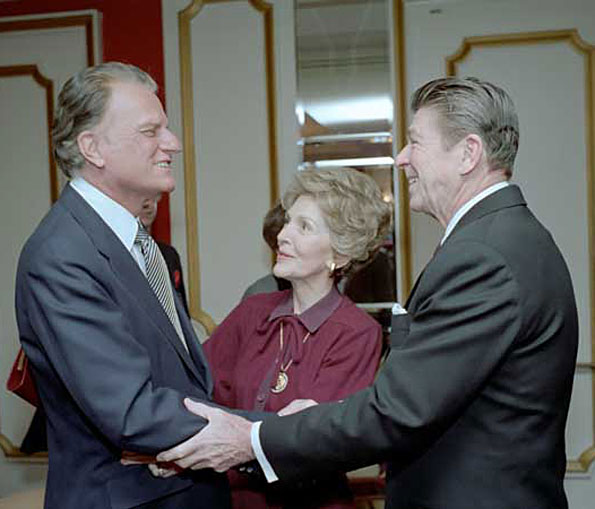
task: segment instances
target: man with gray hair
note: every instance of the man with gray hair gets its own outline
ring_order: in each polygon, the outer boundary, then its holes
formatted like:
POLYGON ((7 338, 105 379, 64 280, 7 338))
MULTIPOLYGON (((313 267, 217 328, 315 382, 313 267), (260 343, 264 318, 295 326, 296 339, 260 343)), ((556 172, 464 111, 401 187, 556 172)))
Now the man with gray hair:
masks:
POLYGON ((341 402, 318 405, 291 416, 266 418, 263 422, 252 424, 239 417, 187 400, 186 407, 211 421, 197 436, 158 456, 158 460, 173 461, 182 468, 223 470, 256 457, 270 482, 292 480, 330 470, 347 470, 387 460, 387 509, 562 509, 568 506, 562 483, 566 466, 564 433, 572 385, 578 339, 577 311, 568 269, 553 239, 528 208, 519 188, 509 182, 518 146, 519 133, 517 116, 509 95, 496 85, 475 79, 446 78, 430 81, 415 92, 412 103, 413 115, 407 142, 396 160, 408 180, 411 209, 432 215, 445 229, 440 246, 417 281, 406 304, 407 314, 394 310, 390 352, 373 385, 341 402))
POLYGON ((183 304, 172 290, 164 260, 151 237, 138 221, 144 203, 174 189, 171 158, 181 149, 177 137, 171 133, 152 78, 134 66, 110 62, 85 69, 68 80, 60 93, 53 134, 55 159, 70 180, 57 201, 24 246, 19 262, 16 286, 17 319, 21 343, 30 362, 48 422, 49 466, 45 507, 53 509, 161 508, 173 509, 229 507, 230 501, 226 477, 212 471, 190 472, 165 480, 152 476, 144 465, 124 466, 120 461, 124 450, 152 455, 193 435, 204 426, 205 420, 187 412, 182 403, 184 395, 206 401, 212 392, 211 376, 183 304))

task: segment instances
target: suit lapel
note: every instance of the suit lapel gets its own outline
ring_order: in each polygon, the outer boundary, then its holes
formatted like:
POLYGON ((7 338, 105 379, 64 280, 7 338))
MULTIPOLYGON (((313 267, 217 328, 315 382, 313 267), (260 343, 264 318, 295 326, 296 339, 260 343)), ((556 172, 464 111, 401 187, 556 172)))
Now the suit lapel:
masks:
POLYGON ((437 247, 432 258, 428 262, 418 277, 410 293, 405 305, 405 308, 410 312, 410 304, 421 279, 428 266, 434 261, 443 246, 449 242, 456 234, 456 233, 467 225, 486 215, 505 208, 520 206, 525 206, 526 202, 519 187, 515 185, 509 185, 483 199, 469 210, 459 221, 443 245, 437 247))
POLYGON ((115 275, 122 283, 125 290, 130 294, 130 298, 138 302, 150 321, 156 326, 164 337, 169 341, 198 382, 202 385, 206 384, 183 345, 174 328, 138 265, 122 243, 102 219, 70 186, 66 186, 59 200, 65 205, 89 236, 101 254, 107 258, 115 275))
POLYGON ((211 397, 213 389, 213 381, 206 357, 205 357, 199 340, 194 331, 191 320, 187 313, 179 296, 176 294, 174 297, 183 332, 185 336, 191 358, 201 375, 200 380, 206 394, 211 397))
POLYGON ((519 187, 515 185, 509 185, 485 198, 472 207, 461 219, 457 224, 445 242, 445 243, 454 236, 456 232, 478 219, 486 215, 505 208, 520 206, 525 206, 526 202, 519 187))

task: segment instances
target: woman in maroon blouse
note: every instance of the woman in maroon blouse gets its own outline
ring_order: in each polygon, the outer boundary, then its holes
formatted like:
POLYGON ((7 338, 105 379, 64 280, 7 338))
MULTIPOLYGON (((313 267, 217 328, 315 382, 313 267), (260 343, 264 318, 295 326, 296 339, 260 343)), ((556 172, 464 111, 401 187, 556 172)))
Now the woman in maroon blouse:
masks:
MULTIPOLYGON (((273 273, 291 282, 291 290, 250 296, 242 301, 221 324, 203 346, 215 377, 214 400, 230 408, 278 411, 296 399, 311 399, 321 402, 340 399, 369 385, 373 380, 381 352, 381 327, 337 290, 335 282, 339 277, 363 264, 380 245, 389 229, 391 208, 382 200, 380 190, 370 177, 351 169, 298 171, 283 198, 283 205, 286 211, 286 223, 278 235, 277 258, 273 273)), ((230 474, 235 508, 298 507, 353 508, 353 501, 344 475, 320 479, 299 486, 275 485, 266 486, 245 475, 234 472, 230 474)))

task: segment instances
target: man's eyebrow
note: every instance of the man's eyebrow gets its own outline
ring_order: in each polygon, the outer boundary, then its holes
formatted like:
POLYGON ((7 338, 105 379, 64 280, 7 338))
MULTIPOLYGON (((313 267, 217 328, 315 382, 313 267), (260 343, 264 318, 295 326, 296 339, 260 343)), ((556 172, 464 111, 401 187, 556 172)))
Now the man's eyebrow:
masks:
POLYGON ((140 123, 138 127, 140 129, 148 129, 146 128, 154 129, 159 127, 160 123, 156 121, 152 120, 151 120, 140 123))

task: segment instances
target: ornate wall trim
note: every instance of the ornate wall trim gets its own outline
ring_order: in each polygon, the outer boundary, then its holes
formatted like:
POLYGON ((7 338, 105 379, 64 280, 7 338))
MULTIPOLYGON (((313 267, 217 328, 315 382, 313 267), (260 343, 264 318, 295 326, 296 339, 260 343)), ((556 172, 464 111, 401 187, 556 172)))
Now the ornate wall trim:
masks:
MULTIPOLYGON (((71 27, 83 27, 85 31, 87 64, 90 66, 95 64, 94 40, 95 36, 93 15, 79 15, 5 21, 0 21, 0 33, 36 30, 41 30, 71 27)), ((49 79, 40 72, 37 65, 28 65, 0 66, 0 78, 15 76, 25 76, 30 75, 46 92, 47 131, 48 141, 48 160, 50 179, 50 199, 53 204, 59 196, 59 185, 57 169, 51 145, 51 132, 54 110, 53 81, 49 79)), ((0 447, 7 458, 17 461, 34 463, 47 462, 47 453, 37 453, 29 455, 23 453, 4 435, 0 431, 0 447)))
MULTIPOLYGON (((73 27, 83 27, 85 31, 87 66, 95 65, 94 38, 94 17, 90 14, 82 14, 84 15, 65 16, 31 19, 16 20, 0 22, 0 33, 73 27)), ((0 77, 23 75, 31 75, 36 82, 46 89, 47 95, 48 135, 48 142, 50 165, 50 195, 52 204, 57 200, 59 193, 59 184, 57 171, 53 153, 51 149, 51 131, 53 120, 54 105, 53 94, 53 82, 41 74, 36 65, 20 65, 16 66, 0 67, 0 77)))
MULTIPOLYGON (((191 316, 205 326, 209 334, 213 331, 216 325, 210 315, 201 308, 200 275, 196 163, 194 149, 195 134, 194 129, 194 100, 192 72, 191 22, 207 4, 236 2, 245 0, 193 0, 188 6, 178 13, 180 68, 182 124, 184 171, 188 274, 190 310, 191 316)), ((274 53, 273 6, 264 0, 247 0, 252 7, 262 14, 264 21, 264 36, 266 83, 266 98, 268 122, 270 199, 271 207, 277 202, 279 195, 279 186, 277 152, 275 80, 274 53)))
MULTIPOLYGON (((397 154, 406 143, 408 102, 407 97, 404 22, 404 11, 403 0, 393 0, 393 49, 394 57, 395 97, 393 103, 395 124, 393 146, 395 161, 397 154)), ((408 189, 408 184, 404 173, 394 166, 397 174, 398 214, 399 224, 395 225, 399 240, 397 264, 401 265, 397 287, 399 288, 398 299, 404 301, 411 291, 413 275, 411 241, 411 226, 408 189)))
POLYGON ((0 66, 0 78, 19 76, 31 76, 35 82, 45 89, 46 101, 47 137, 48 149, 48 165, 50 181, 50 192, 51 204, 57 200, 59 192, 59 187, 55 160, 51 146, 51 132, 54 112, 53 91, 53 81, 41 74, 36 65, 17 65, 13 66, 0 66))
POLYGON ((0 22, 0 32, 53 29, 58 28, 81 26, 85 29, 86 41, 87 64, 91 66, 95 64, 94 45, 94 38, 93 15, 76 15, 74 16, 54 17, 35 19, 28 19, 0 22))
MULTIPOLYGON (((455 76, 457 72, 457 67, 470 53, 476 47, 516 45, 548 44, 558 42, 566 42, 583 57, 585 69, 585 115, 586 123, 585 127, 587 152, 586 157, 587 166, 586 170, 587 184, 587 208, 590 212, 588 216, 589 257, 591 270, 590 275, 591 325, 591 360, 595 359, 595 311, 593 307, 595 300, 595 230, 594 188, 595 182, 595 130, 594 119, 595 97, 595 47, 582 39, 577 30, 573 29, 566 30, 542 31, 482 36, 464 38, 458 50, 452 55, 446 58, 446 72, 448 76, 455 76)), ((595 443, 580 454, 579 458, 575 460, 569 460, 567 464, 567 471, 585 473, 595 460, 595 443)), ((593 432, 595 437, 595 361, 587 363, 577 363, 577 369, 591 369, 592 381, 593 411, 593 432)))
MULTIPOLYGON (((53 111, 54 107, 53 96, 53 82, 49 79, 40 73, 36 65, 16 65, 14 66, 0 66, 0 79, 8 77, 23 76, 29 76, 45 90, 46 100, 47 137, 48 149, 48 165, 50 188, 50 194, 51 204, 57 200, 59 192, 59 187, 55 161, 51 147, 51 131, 53 119, 53 111)), ((29 461, 40 461, 42 462, 47 460, 47 453, 40 453, 32 455, 23 454, 4 434, 0 433, 0 446, 7 458, 20 458, 29 461)))

